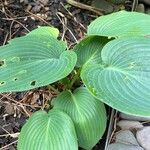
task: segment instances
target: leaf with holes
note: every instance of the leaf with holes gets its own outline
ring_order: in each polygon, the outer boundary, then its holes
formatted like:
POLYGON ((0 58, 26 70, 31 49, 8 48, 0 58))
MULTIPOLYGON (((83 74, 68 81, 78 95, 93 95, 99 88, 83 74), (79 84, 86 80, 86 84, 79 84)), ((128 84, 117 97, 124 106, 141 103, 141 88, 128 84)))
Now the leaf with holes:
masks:
POLYGON ((73 50, 76 52, 77 56, 77 62, 76 66, 81 67, 86 63, 90 61, 92 63, 97 63, 102 61, 99 58, 101 54, 101 51, 104 45, 109 41, 108 38, 96 36, 89 36, 84 39, 78 44, 77 44, 73 50))
POLYGON ((150 22, 150 16, 146 14, 135 12, 131 12, 122 11, 114 13, 108 15, 102 16, 98 18, 91 23, 88 28, 87 34, 90 35, 95 35, 111 37, 115 37, 134 36, 149 36, 150 34, 150 28, 149 30, 150 22))
POLYGON ((73 69, 75 65, 77 60, 76 55, 73 51, 70 51, 66 50, 66 45, 63 41, 58 41, 57 39, 50 35, 45 34, 45 36, 34 36, 35 33, 31 36, 28 35, 20 38, 15 39, 9 42, 11 43, 0 47, 0 92, 18 91, 22 91, 44 86, 57 81, 67 76, 73 69))
POLYGON ((27 122, 23 127, 19 136, 18 146, 17 144, 17 146, 18 150, 78 150, 77 138, 76 135, 74 126, 72 121, 69 116, 65 113, 59 110, 51 110, 47 113, 44 111, 39 111, 33 114, 27 122))
POLYGON ((57 98, 53 100, 54 109, 60 109, 67 113, 70 116, 74 123, 78 139, 79 145, 81 147, 85 149, 90 149, 99 141, 103 134, 105 130, 106 126, 106 114, 104 106, 104 104, 99 101, 92 96, 85 87, 81 87, 77 89, 72 93, 71 91, 65 91, 60 94, 57 98))
POLYGON ((100 59, 104 62, 96 65, 94 65, 89 63, 84 66, 81 72, 81 77, 84 83, 94 96, 110 106, 122 112, 139 116, 150 116, 150 58, 150 39, 142 37, 132 38, 127 38, 117 39, 110 42, 103 48, 100 59))

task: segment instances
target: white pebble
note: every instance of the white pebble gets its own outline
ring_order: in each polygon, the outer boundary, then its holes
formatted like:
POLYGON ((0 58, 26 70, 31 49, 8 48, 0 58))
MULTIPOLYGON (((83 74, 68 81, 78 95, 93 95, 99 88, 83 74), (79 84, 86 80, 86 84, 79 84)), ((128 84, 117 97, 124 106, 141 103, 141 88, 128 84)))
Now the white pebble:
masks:
POLYGON ((126 144, 130 145, 134 145, 139 146, 139 145, 133 133, 129 130, 123 130, 119 131, 116 135, 116 140, 114 140, 118 143, 126 144))
POLYGON ((136 121, 134 121, 122 120, 117 123, 117 124, 122 130, 126 130, 135 129, 143 128, 143 126, 140 122, 136 121))
POLYGON ((145 127, 141 130, 137 131, 136 136, 139 143, 144 149, 145 147, 145 150, 150 150, 150 125, 149 127, 145 127))

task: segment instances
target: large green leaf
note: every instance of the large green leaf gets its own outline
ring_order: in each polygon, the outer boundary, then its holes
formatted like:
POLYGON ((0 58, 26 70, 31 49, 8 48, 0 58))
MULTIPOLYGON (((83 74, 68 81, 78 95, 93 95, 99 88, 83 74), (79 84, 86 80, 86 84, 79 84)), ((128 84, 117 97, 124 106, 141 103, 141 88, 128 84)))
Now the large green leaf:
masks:
POLYGON ((53 102, 54 108, 60 109, 64 111, 70 116, 74 123, 78 139, 79 145, 81 147, 86 149, 90 149, 99 141, 103 134, 105 130, 106 124, 106 114, 104 106, 104 104, 99 101, 92 96, 85 87, 81 87, 77 89, 72 93, 71 91, 65 91, 60 94, 53 102))
POLYGON ((81 41, 74 47, 74 51, 76 52, 77 56, 78 60, 77 58, 77 64, 75 64, 79 67, 83 66, 83 64, 84 64, 90 61, 90 62, 94 63, 101 62, 101 60, 99 58, 101 54, 101 51, 104 45, 109 41, 108 38, 96 36, 90 36, 88 37, 87 37, 81 41))
POLYGON ((89 63, 84 66, 81 72, 81 77, 84 83, 94 96, 110 106, 120 111, 130 114, 141 116, 150 116, 150 38, 139 37, 137 38, 127 38, 117 39, 110 42, 103 48, 101 56, 103 63, 95 65, 89 63))
POLYGON ((108 15, 102 16, 98 18, 91 23, 88 28, 88 35, 96 35, 112 37, 116 37, 133 36, 143 36, 150 35, 150 28, 149 30, 150 24, 150 15, 140 13, 136 12, 131 12, 121 11, 119 12, 113 13, 108 15))
POLYGON ((76 135, 74 126, 72 121, 69 116, 65 113, 59 110, 51 110, 47 113, 44 111, 39 111, 35 113, 31 116, 27 122, 23 127, 19 136, 19 139, 17 147, 18 150, 78 150, 77 138, 76 135))
POLYGON ((67 76, 73 69, 76 63, 77 59, 76 54, 72 51, 66 50, 66 45, 64 42, 60 41, 57 40, 56 37, 47 34, 39 36, 39 32, 36 28, 37 34, 36 36, 35 31, 32 32, 34 33, 20 38, 16 38, 16 39, 10 41, 10 44, 0 47, 0 92, 18 91, 22 91, 32 89, 37 87, 44 86, 59 80, 67 76))

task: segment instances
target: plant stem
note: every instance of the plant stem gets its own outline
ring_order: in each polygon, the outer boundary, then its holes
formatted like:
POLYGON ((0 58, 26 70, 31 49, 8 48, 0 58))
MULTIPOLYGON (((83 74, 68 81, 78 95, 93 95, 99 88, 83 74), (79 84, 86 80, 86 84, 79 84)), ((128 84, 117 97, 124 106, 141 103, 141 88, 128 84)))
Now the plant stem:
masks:
POLYGON ((50 85, 46 86, 48 87, 48 89, 53 91, 57 94, 61 93, 60 92, 52 86, 50 85))
POLYGON ((81 69, 79 69, 73 78, 71 82, 67 88, 67 89, 71 89, 74 84, 79 78, 81 69))

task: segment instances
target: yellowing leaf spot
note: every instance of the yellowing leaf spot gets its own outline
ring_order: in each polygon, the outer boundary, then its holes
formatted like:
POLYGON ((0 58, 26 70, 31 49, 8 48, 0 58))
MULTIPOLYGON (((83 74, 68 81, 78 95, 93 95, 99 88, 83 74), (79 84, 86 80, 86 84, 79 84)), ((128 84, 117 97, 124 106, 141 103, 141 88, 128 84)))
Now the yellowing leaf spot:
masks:
POLYGON ((20 60, 20 58, 18 57, 14 57, 9 60, 12 62, 19 62, 20 60))
POLYGON ((51 44, 48 43, 47 46, 49 49, 51 46, 51 44))
POLYGON ((128 67, 128 69, 133 69, 136 65, 136 63, 135 62, 131 62, 128 67))
POLYGON ((92 93, 96 96, 97 94, 96 89, 90 86, 89 88, 92 93))
POLYGON ((18 74, 24 74, 28 71, 26 70, 22 70, 17 73, 18 74))

